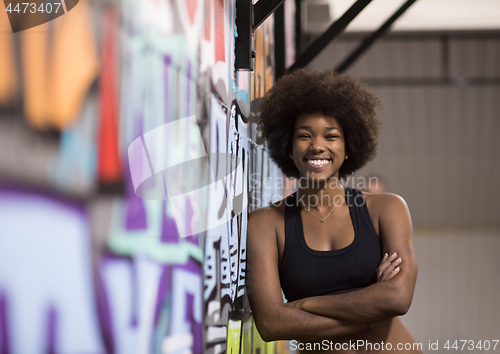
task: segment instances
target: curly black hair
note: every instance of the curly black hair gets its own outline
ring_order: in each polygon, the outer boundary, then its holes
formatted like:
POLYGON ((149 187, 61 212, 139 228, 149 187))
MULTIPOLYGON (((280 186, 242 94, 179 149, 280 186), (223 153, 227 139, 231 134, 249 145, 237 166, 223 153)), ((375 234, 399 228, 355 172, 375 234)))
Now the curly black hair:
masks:
POLYGON ((378 137, 381 124, 377 116, 378 110, 382 108, 380 100, 359 80, 347 75, 337 73, 332 70, 319 71, 307 69, 300 69, 282 77, 275 83, 267 93, 260 107, 260 126, 263 136, 266 140, 270 156, 277 164, 287 177, 299 178, 299 172, 290 156, 292 150, 293 134, 297 118, 302 114, 320 112, 325 115, 334 117, 342 127, 344 133, 346 153, 349 157, 340 168, 339 175, 342 179, 359 169, 375 157, 378 137))

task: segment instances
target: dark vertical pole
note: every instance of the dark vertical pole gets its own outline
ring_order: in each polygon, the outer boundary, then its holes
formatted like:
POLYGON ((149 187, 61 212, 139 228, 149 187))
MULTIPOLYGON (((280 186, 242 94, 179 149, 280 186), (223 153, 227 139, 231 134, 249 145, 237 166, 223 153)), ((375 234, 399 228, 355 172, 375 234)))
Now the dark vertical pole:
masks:
POLYGON ((284 2, 275 10, 274 15, 274 46, 275 68, 275 81, 285 74, 285 57, 286 49, 285 26, 285 17, 284 2))
POLYGON ((302 21, 302 11, 301 13, 302 7, 301 8, 302 1, 300 0, 295 0, 295 54, 295 61, 298 59, 301 53, 302 49, 302 27, 301 29, 302 21))
POLYGON ((252 35, 253 9, 251 0, 236 0, 236 23, 238 35, 235 40, 235 69, 253 70, 252 49, 252 35))

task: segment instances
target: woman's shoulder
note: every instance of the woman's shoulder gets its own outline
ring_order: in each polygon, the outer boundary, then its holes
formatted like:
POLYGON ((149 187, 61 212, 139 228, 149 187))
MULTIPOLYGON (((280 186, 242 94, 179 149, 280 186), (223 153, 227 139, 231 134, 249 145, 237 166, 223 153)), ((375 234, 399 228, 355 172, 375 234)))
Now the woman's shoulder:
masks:
POLYGON ((396 194, 392 193, 378 193, 362 192, 367 204, 370 213, 374 212, 380 215, 394 211, 394 209, 408 209, 406 201, 400 196, 396 194))
POLYGON ((268 206, 259 208, 254 210, 249 213, 249 222, 252 221, 252 222, 277 221, 284 218, 284 209, 285 199, 272 203, 268 206))
POLYGON ((279 236, 282 232, 284 221, 284 201, 278 201, 280 202, 273 203, 268 206, 257 209, 250 212, 248 218, 248 239, 251 244, 256 244, 272 246, 277 244, 279 236))

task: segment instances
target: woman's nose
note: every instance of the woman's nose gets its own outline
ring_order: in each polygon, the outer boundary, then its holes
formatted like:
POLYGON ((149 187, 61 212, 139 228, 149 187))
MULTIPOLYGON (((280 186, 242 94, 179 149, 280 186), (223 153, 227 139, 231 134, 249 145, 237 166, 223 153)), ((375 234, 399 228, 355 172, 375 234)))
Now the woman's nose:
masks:
POLYGON ((324 144, 322 140, 323 139, 317 138, 313 139, 312 140, 312 144, 311 148, 315 151, 323 151, 324 149, 324 144))

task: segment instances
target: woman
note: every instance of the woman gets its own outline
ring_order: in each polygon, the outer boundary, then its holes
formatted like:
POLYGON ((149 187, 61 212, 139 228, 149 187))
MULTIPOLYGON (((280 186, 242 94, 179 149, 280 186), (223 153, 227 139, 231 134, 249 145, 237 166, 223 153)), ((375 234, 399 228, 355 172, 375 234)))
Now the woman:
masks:
POLYGON ((268 143, 269 154, 287 176, 298 178, 298 191, 279 202, 250 213, 248 225, 248 294, 256 326, 264 341, 291 339, 291 347, 302 352, 335 352, 350 353, 402 351, 412 353, 421 353, 421 349, 398 316, 405 314, 410 307, 417 275, 417 267, 412 242, 412 227, 408 208, 403 199, 393 194, 375 194, 365 193, 343 186, 339 181, 358 169, 374 157, 380 123, 376 116, 380 101, 356 79, 329 71, 300 70, 282 78, 271 88, 261 106, 261 124, 262 132, 268 143), (284 303, 282 291, 288 302, 284 303))

